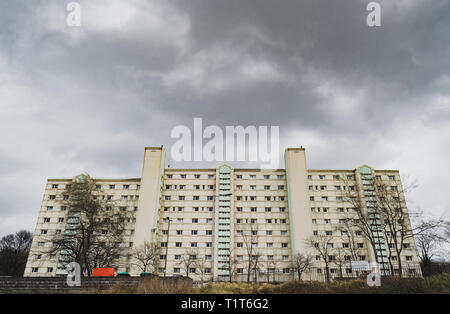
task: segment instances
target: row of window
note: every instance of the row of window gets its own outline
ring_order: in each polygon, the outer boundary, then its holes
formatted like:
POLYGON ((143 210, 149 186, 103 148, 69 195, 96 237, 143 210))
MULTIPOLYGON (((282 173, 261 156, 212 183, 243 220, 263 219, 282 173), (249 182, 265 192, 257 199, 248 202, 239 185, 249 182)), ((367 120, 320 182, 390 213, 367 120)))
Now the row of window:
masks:
MULTIPOLYGON (((321 201, 326 202, 331 201, 331 198, 328 196, 319 196, 321 197, 310 196, 310 201, 321 201)), ((340 201, 338 202, 344 201, 343 197, 341 196, 336 196, 335 199, 335 201, 340 201)), ((356 201, 356 197, 350 197, 350 201, 356 201)))
MULTIPOLYGON (((120 195, 120 200, 126 201, 131 200, 139 200, 139 195, 122 195, 121 197, 120 195)), ((102 200, 111 200, 115 199, 115 195, 103 195, 99 196, 95 195, 93 197, 94 200, 98 200, 100 196, 102 200)), ((49 195, 48 198, 48 200, 56 200, 57 196, 55 195, 49 195)), ((69 200, 69 195, 63 195, 62 199, 65 200, 69 200)))
MULTIPOLYGON (((110 184, 106 186, 111 190, 118 189, 118 185, 113 184, 110 184)), ((127 190, 131 189, 130 188, 130 185, 124 184, 126 185, 122 185, 122 189, 127 190)), ((97 191, 103 188, 103 186, 98 184, 96 186, 97 191)), ((135 189, 138 190, 140 189, 140 185, 139 184, 135 186, 135 189)))
MULTIPOLYGON (((318 175, 317 177, 321 180, 325 180, 329 178, 327 175, 318 175)), ((354 175, 347 175, 346 174, 345 179, 349 180, 353 180, 355 179, 354 175)), ((332 179, 335 180, 341 180, 341 176, 339 175, 332 175, 332 179)), ((396 180, 395 179, 395 175, 388 175, 388 179, 392 181, 396 180)), ((382 179, 381 175, 377 175, 376 174, 375 179, 380 180, 382 179)), ((311 180, 313 179, 313 175, 308 175, 308 179, 311 180)))
POLYGON ((235 220, 237 224, 246 223, 256 224, 257 223, 268 223, 266 224, 278 223, 285 224, 287 223, 287 219, 283 218, 280 219, 276 218, 273 219, 273 218, 262 220, 263 219, 249 218, 251 219, 246 218, 246 219, 239 218, 235 220))
MULTIPOLYGON (((324 180, 330 178, 326 175, 319 175, 317 176, 320 180, 324 180)), ((339 175, 332 175, 332 179, 335 180, 341 180, 341 176, 339 175)), ((347 175, 345 176, 347 180, 354 180, 354 175, 347 175)), ((308 175, 308 180, 312 180, 313 179, 313 175, 308 175)))
MULTIPOLYGON (((310 191, 314 190, 329 191, 328 186, 326 185, 318 185, 312 186, 314 185, 309 185, 309 187, 308 187, 310 191)), ((345 186, 335 185, 333 190, 338 191, 342 191, 347 189, 347 186, 345 186)), ((348 190, 353 191, 355 190, 355 186, 351 185, 353 186, 348 186, 348 190)))
MULTIPOLYGON (((283 185, 278 185, 276 189, 280 191, 285 190, 285 186, 283 185)), ((249 185, 249 190, 257 190, 257 186, 255 185, 249 185)), ((263 188, 265 190, 271 190, 271 185, 264 185, 263 188)), ((243 185, 236 185, 236 189, 239 190, 243 190, 243 185)))
MULTIPOLYGON (((189 178, 197 179, 201 179, 206 177, 199 174, 194 174, 194 175, 189 178)), ((245 176, 246 179, 257 179, 258 177, 257 175, 251 174, 247 176, 245 176)), ((177 174, 177 178, 182 179, 186 179, 188 178, 186 174, 179 174, 178 176, 177 174)), ((268 180, 272 178, 272 176, 270 175, 265 175, 261 176, 266 180, 268 180)), ((284 175, 278 175, 277 174, 276 179, 280 180, 284 180, 284 175)), ((171 174, 167 174, 166 177, 168 179, 172 179, 175 177, 171 174)), ((236 179, 244 179, 243 175, 236 175, 236 179)), ((214 179, 214 175, 210 174, 206 176, 209 179, 214 179)))
MULTIPOLYGON (((127 190, 129 190, 131 186, 132 185, 125 184, 123 186, 122 184, 122 189, 127 190)), ((62 188, 59 184, 52 184, 52 189, 57 189, 62 188)), ((107 185, 108 189, 116 189, 117 186, 114 184, 111 184, 107 185)), ((98 190, 102 189, 103 187, 102 185, 98 184, 96 184, 95 188, 98 190)), ((135 186, 135 189, 139 190, 140 189, 140 185, 139 184, 135 186)), ((68 184, 64 186, 67 188, 71 188, 71 184, 68 184)))
MULTIPOLYGON (((265 207, 264 210, 261 208, 260 207, 260 211, 269 212, 275 212, 275 210, 271 210, 274 208, 270 207, 265 207)), ((250 212, 257 212, 258 210, 258 208, 256 207, 250 207, 250 212)), ((236 207, 236 211, 239 212, 244 212, 243 207, 236 207)), ((280 207, 279 210, 279 212, 286 212, 286 208, 284 207, 280 207)))
MULTIPOLYGON (((191 176, 189 178, 198 179, 206 178, 204 174, 203 176, 199 174, 195 174, 191 176)), ((179 174, 178 176, 177 174, 177 178, 182 179, 187 179, 187 175, 185 174, 179 174)), ((207 177, 207 179, 213 179, 216 177, 212 174, 208 174, 207 177)), ((167 174, 166 177, 168 179, 172 179, 174 178, 173 174, 167 174)))

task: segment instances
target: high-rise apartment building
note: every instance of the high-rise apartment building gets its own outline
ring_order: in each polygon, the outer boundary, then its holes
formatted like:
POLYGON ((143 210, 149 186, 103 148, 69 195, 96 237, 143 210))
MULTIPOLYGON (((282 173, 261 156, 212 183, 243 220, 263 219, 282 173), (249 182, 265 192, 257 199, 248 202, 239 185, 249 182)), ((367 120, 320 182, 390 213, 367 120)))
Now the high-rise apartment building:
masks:
MULTIPOLYGON (((377 192, 372 180, 379 180, 398 194, 399 208, 407 212, 405 201, 398 170, 377 170, 365 165, 351 170, 315 170, 307 168, 304 148, 288 148, 285 152, 285 169, 239 169, 223 164, 213 169, 174 169, 165 167, 165 150, 161 147, 147 147, 145 151, 142 178, 120 179, 94 179, 99 189, 122 210, 133 211, 135 216, 127 222, 127 229, 119 245, 124 251, 118 272, 125 271, 138 276, 140 271, 133 265, 133 248, 140 247, 146 242, 154 243, 159 247, 157 272, 170 276, 177 274, 186 274, 195 279, 229 280, 230 272, 234 280, 247 280, 250 266, 250 275, 253 281, 255 273, 259 281, 277 277, 276 281, 291 280, 295 278, 295 257, 299 253, 313 257, 314 267, 308 271, 320 274, 328 270, 332 278, 341 272, 352 273, 351 261, 366 260, 372 264, 377 263, 385 271, 398 267, 398 259, 402 259, 402 266, 407 266, 416 271, 419 260, 413 237, 409 238, 403 245, 401 256, 396 256, 388 239, 374 201, 377 192), (369 237, 357 228, 358 218, 354 213, 354 204, 361 204, 363 211, 372 215, 369 237), (201 262, 185 263, 186 254, 201 262), (327 241, 323 250, 321 241, 327 241)), ((65 266, 69 262, 63 252, 46 253, 52 244, 49 240, 52 236, 66 232, 70 229, 71 219, 67 206, 62 206, 61 200, 68 197, 64 193, 66 185, 80 177, 69 179, 48 179, 24 276, 54 276, 66 274, 65 266)), ((312 275, 311 279, 320 278, 312 275)))

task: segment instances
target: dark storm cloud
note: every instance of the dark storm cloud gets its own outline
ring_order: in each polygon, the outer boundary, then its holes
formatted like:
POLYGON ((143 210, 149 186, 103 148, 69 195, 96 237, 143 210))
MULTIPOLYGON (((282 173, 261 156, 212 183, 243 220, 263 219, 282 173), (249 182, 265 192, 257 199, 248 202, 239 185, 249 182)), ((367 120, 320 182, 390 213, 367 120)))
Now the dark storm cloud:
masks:
POLYGON ((207 1, 113 0, 79 1, 82 9, 82 28, 72 29, 65 26, 65 3, 58 1, 3 1, 0 5, 0 132, 9 136, 2 141, 0 153, 1 186, 5 192, 0 196, 1 213, 0 234, 13 231, 25 225, 32 230, 41 199, 44 177, 71 177, 83 170, 97 177, 140 177, 143 147, 164 145, 169 148, 174 141, 170 136, 171 128, 180 124, 192 127, 194 117, 202 117, 205 125, 280 125, 281 145, 304 145, 308 148, 309 166, 317 168, 353 168, 364 162, 379 168, 397 168, 419 178, 422 188, 411 201, 438 213, 450 209, 444 195, 432 197, 431 186, 437 184, 444 190, 449 184, 438 176, 440 169, 437 165, 444 162, 449 154, 447 147, 440 144, 449 141, 450 39, 450 3, 445 0, 422 0, 382 1, 382 27, 370 28, 366 25, 367 1, 359 0, 340 1, 310 0, 299 1, 223 0, 207 1))

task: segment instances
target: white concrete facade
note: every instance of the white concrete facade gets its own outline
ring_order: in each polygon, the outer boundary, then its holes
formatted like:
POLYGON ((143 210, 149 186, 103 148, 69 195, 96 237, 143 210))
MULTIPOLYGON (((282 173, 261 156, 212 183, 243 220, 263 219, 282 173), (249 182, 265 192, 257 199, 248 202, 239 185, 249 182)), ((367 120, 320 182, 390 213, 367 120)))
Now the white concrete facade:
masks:
MULTIPOLYGON (((395 182, 401 190, 401 185, 398 170, 377 170, 364 166, 351 170, 307 170, 305 150, 301 148, 287 148, 285 154, 285 169, 264 170, 260 169, 239 169, 223 164, 214 169, 174 169, 165 167, 165 150, 161 147, 149 147, 145 149, 142 177, 133 179, 95 179, 105 193, 127 210, 134 211, 136 218, 129 221, 123 240, 123 263, 118 272, 126 271, 139 276, 139 270, 132 266, 130 260, 133 248, 141 245, 146 241, 155 243, 160 247, 158 272, 170 276, 174 274, 188 275, 197 280, 228 280, 230 275, 229 263, 231 259, 233 280, 248 280, 249 245, 252 246, 251 253, 257 260, 258 280, 264 280, 276 272, 277 282, 295 279, 293 268, 295 253, 315 254, 314 249, 306 245, 306 240, 319 233, 333 232, 333 245, 337 247, 345 245, 345 238, 336 231, 340 222, 351 210, 351 205, 343 200, 344 187, 341 180, 344 175, 353 187, 362 186, 361 173, 369 169, 383 180, 395 182), (196 259, 202 261, 194 267, 185 268, 181 261, 186 254, 196 255, 196 259)), ((44 253, 53 234, 64 232, 67 216, 67 209, 60 205, 65 185, 70 183, 73 179, 48 179, 35 230, 32 246, 24 276, 55 276, 62 273, 58 254, 51 256, 44 253)), ((361 247, 358 259, 375 261, 375 253, 363 236, 358 236, 357 240, 361 247)), ((412 238, 402 256, 403 264, 418 264, 417 250, 412 238)), ((316 257, 316 268, 323 268, 323 261, 316 257)), ((335 271, 337 266, 329 266, 335 271)), ((385 254, 380 250, 377 254, 385 254)), ((405 204, 404 196, 401 201, 405 204)))

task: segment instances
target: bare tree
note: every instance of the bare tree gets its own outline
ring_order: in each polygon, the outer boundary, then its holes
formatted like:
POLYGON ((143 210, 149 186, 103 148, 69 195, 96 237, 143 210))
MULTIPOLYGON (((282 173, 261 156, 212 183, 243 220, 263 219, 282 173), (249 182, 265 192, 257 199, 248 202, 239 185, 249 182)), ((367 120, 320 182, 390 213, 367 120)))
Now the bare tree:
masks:
POLYGON ((190 272, 191 268, 195 268, 196 270, 193 274, 197 273, 197 261, 199 253, 198 249, 193 248, 185 249, 185 253, 181 255, 180 260, 177 265, 180 265, 186 276, 187 277, 189 277, 190 272))
POLYGON ((381 230, 381 228, 374 224, 375 212, 367 213, 365 206, 365 201, 359 197, 360 192, 359 187, 352 184, 344 175, 339 175, 344 186, 343 197, 343 201, 351 205, 351 212, 348 212, 343 219, 345 223, 340 226, 340 230, 346 232, 351 246, 351 254, 353 260, 357 260, 358 256, 357 257, 358 252, 355 240, 356 231, 360 232, 363 237, 369 242, 370 248, 374 253, 378 262, 380 262, 379 257, 376 253, 377 246, 380 244, 378 235, 379 232, 374 232, 374 230, 381 230))
MULTIPOLYGON (((415 235, 415 239, 422 269, 424 275, 430 275, 433 271, 433 261, 436 256, 440 256, 442 253, 442 249, 445 244, 448 240, 448 236, 450 234, 446 234, 445 229, 448 222, 443 221, 443 219, 427 219, 426 221, 430 221, 437 227, 433 228, 429 228, 420 233, 415 235), (438 223, 442 220, 442 224, 438 223)), ((419 225, 423 223, 424 222, 419 222, 419 225)))
POLYGON ((119 209, 115 207, 113 202, 109 200, 101 191, 93 180, 88 176, 81 175, 71 184, 67 186, 63 197, 59 202, 68 208, 67 225, 65 233, 49 238, 53 246, 45 254, 54 254, 59 253, 65 255, 68 260, 77 262, 80 266, 83 274, 89 276, 91 275, 94 268, 101 267, 119 267, 121 254, 128 253, 128 251, 123 249, 121 245, 127 222, 131 221, 134 217, 134 213, 123 209, 119 209))
POLYGON ((235 275, 236 275, 238 264, 239 266, 239 262, 236 258, 234 254, 234 252, 232 248, 228 248, 230 249, 227 249, 228 258, 226 270, 228 270, 229 274, 230 274, 229 278, 229 282, 232 282, 235 275))
POLYGON ((196 272, 200 277, 201 282, 202 286, 207 276, 210 276, 210 272, 207 271, 207 269, 210 269, 211 264, 206 258, 206 256, 197 256, 195 264, 196 272))
POLYGON ((403 194, 409 190, 402 191, 400 182, 395 180, 389 184, 382 180, 372 179, 373 183, 377 191, 377 198, 376 196, 377 207, 381 215, 382 221, 384 225, 386 237, 389 243, 389 249, 393 249, 397 257, 397 262, 399 270, 399 275, 402 276, 403 268, 401 255, 406 243, 410 240, 421 235, 438 230, 443 224, 443 219, 424 219, 423 212, 417 212, 410 215, 407 210, 403 194), (410 217, 411 215, 417 220, 417 224, 412 227, 410 217))
POLYGON ((294 261, 295 265, 294 267, 294 271, 296 271, 298 279, 296 280, 300 281, 303 273, 309 270, 313 265, 314 260, 314 256, 310 254, 298 253, 295 255, 295 259, 294 261))
POLYGON ((339 278, 343 278, 343 270, 344 266, 350 262, 347 258, 349 251, 349 250, 340 246, 336 247, 332 250, 333 257, 332 262, 332 263, 338 267, 339 273, 339 278))
POLYGON ((258 238, 258 229, 252 224, 247 230, 243 231, 242 235, 243 241, 247 255, 248 262, 247 265, 247 282, 250 282, 251 272, 254 271, 256 277, 256 271, 258 267, 259 254, 257 250, 258 238))
POLYGON ((331 242, 333 238, 332 235, 320 234, 319 235, 313 236, 307 239, 306 242, 309 247, 314 249, 325 263, 325 279, 328 283, 330 281, 329 268, 330 258, 330 254, 335 244, 331 242))
POLYGON ((142 272, 149 272, 155 274, 158 269, 158 262, 157 258, 159 254, 159 249, 157 245, 146 241, 143 245, 134 248, 132 256, 133 260, 133 265, 137 266, 142 272))
POLYGON ((31 245, 32 241, 32 234, 28 231, 24 230, 20 230, 14 234, 10 234, 3 237, 0 241, 0 275, 6 276, 21 277, 23 276, 26 265, 27 259, 31 245))
POLYGON ((442 220, 424 220, 412 227, 409 214, 406 205, 404 194, 412 190, 417 186, 417 182, 407 185, 404 189, 395 176, 388 181, 384 180, 380 177, 372 175, 364 178, 371 190, 364 191, 368 193, 367 200, 359 197, 361 193, 358 186, 352 186, 348 180, 343 180, 345 186, 344 199, 353 206, 353 213, 346 219, 347 230, 355 229, 361 232, 368 241, 378 261, 377 247, 381 245, 379 234, 382 234, 387 243, 386 251, 388 254, 388 262, 392 274, 394 274, 394 266, 391 258, 395 253, 399 271, 399 275, 402 276, 402 253, 406 243, 415 236, 436 228, 442 224, 442 220))

